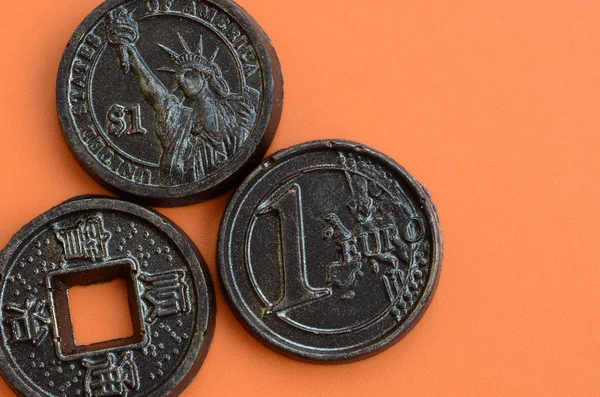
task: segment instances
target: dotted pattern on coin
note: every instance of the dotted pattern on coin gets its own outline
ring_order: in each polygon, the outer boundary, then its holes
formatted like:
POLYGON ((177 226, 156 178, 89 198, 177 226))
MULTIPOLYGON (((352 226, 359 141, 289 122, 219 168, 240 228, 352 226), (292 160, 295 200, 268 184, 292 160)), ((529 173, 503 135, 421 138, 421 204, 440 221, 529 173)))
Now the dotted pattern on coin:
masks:
POLYGON ((391 159, 372 149, 347 141, 316 141, 277 152, 250 175, 232 198, 221 225, 219 248, 220 273, 228 299, 240 319, 259 340, 283 353, 300 359, 330 362, 352 361, 379 352, 404 336, 423 314, 435 289, 441 264, 442 244, 436 211, 425 189, 391 159))
POLYGON ((63 56, 57 82, 57 101, 61 125, 70 147, 83 167, 103 185, 121 195, 148 204, 169 206, 187 204, 211 197, 231 187, 262 158, 274 136, 281 115, 283 96, 283 81, 277 56, 266 34, 244 10, 230 0, 108 0, 92 12, 74 33, 63 56))
POLYGON ((128 397, 177 395, 189 383, 200 367, 208 350, 214 330, 215 305, 212 285, 204 262, 192 243, 168 221, 156 213, 133 204, 106 198, 82 198, 67 202, 42 215, 23 228, 0 254, 0 268, 3 275, 0 296, 0 365, 4 378, 20 396, 124 396, 128 397), (74 339, 68 309, 67 291, 70 286, 109 281, 117 276, 126 280, 134 332, 132 337, 79 347, 74 339))

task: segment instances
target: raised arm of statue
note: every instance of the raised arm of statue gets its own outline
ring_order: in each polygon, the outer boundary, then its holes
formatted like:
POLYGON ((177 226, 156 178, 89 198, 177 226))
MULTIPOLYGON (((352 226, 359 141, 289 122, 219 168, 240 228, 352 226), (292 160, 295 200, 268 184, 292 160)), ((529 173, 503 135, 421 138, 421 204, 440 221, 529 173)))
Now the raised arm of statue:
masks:
POLYGON ((155 75, 146 63, 135 46, 135 44, 139 37, 139 32, 137 23, 133 18, 132 13, 128 13, 125 8, 121 7, 109 13, 109 20, 107 24, 107 38, 109 42, 118 48, 121 66, 125 73, 133 72, 139 80, 141 90, 147 102, 157 111, 163 110, 165 101, 170 95, 169 91, 164 85, 155 75))

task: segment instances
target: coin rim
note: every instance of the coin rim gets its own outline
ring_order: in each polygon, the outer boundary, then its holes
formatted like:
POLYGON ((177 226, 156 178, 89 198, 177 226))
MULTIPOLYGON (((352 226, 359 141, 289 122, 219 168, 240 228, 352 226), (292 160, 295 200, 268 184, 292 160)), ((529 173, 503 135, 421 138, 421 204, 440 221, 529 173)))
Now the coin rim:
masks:
POLYGON ((78 46, 92 27, 112 9, 122 4, 140 2, 140 0, 107 0, 94 9, 79 25, 72 35, 62 56, 58 71, 56 86, 57 110, 62 131, 69 148, 79 164, 95 181, 107 189, 126 199, 143 204, 164 207, 187 205, 210 199, 228 190, 240 182, 247 173, 261 160, 273 140, 281 118, 284 94, 281 66, 273 45, 266 33, 247 11, 232 1, 228 0, 209 0, 235 20, 240 26, 255 48, 260 62, 263 81, 262 103, 260 116, 252 133, 240 150, 225 165, 202 180, 179 186, 146 186, 125 180, 103 166, 85 147, 70 116, 68 94, 70 66, 74 60, 78 46))
POLYGON ((331 139, 306 142, 277 152, 268 158, 246 178, 231 198, 227 207, 220 226, 218 252, 219 279, 223 287, 228 304, 240 322, 259 342, 281 354, 292 358, 315 363, 333 364, 346 363, 361 360, 381 352, 397 343, 420 321, 429 305, 437 287, 443 259, 443 244, 438 214, 427 190, 393 159, 380 152, 361 143, 346 140, 331 139), (366 154, 385 164, 404 180, 421 198, 421 202, 432 232, 433 247, 430 277, 420 300, 414 307, 410 315, 396 328, 369 345, 332 352, 319 352, 320 348, 305 349, 286 343, 282 337, 276 339, 268 335, 274 333, 266 325, 254 321, 255 315, 246 310, 243 297, 236 294, 233 277, 230 272, 231 265, 228 254, 230 242, 229 238, 231 225, 247 192, 259 178, 277 163, 307 152, 319 150, 338 150, 340 149, 354 151, 357 155, 366 154))
MULTIPOLYGON (((148 222, 167 235, 178 248, 188 261, 190 270, 194 275, 194 281, 203 278, 206 286, 207 304, 206 320, 197 316, 194 326, 194 333, 187 353, 183 358, 181 364, 171 377, 151 393, 148 397, 177 396, 190 384, 202 366, 212 342, 215 329, 216 309, 216 302, 212 280, 207 265, 199 251, 188 235, 169 219, 154 211, 129 202, 104 196, 86 195, 72 198, 54 207, 33 219, 14 235, 4 249, 0 253, 0 280, 4 280, 4 273, 10 262, 32 235, 36 234, 40 229, 57 219, 81 211, 106 210, 122 212, 128 215, 138 217, 148 222), (206 321, 206 329, 201 332, 197 327, 206 321)), ((0 348, 0 373, 13 392, 19 396, 54 395, 47 393, 40 394, 42 388, 36 389, 23 379, 16 369, 11 366, 3 348, 0 348)), ((201 299, 199 286, 196 282, 197 299, 201 299)))

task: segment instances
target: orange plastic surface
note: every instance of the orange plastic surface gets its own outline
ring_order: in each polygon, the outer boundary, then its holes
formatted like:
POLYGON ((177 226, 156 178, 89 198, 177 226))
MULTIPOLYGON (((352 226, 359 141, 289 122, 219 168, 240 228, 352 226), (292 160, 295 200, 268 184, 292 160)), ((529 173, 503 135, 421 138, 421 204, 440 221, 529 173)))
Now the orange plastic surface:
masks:
MULTIPOLYGON (((316 138, 343 138, 361 141, 391 155, 428 188, 439 211, 445 243, 445 255, 439 288, 425 317, 405 339, 382 354, 357 363, 332 367, 302 363, 278 355, 255 341, 235 319, 216 282, 218 310, 216 334, 206 362, 183 396, 238 397, 491 396, 600 396, 600 3, 596 0, 560 1, 518 0, 404 1, 306 0, 238 0, 268 32, 280 56, 285 80, 285 102, 282 122, 270 152, 316 138)), ((80 194, 107 194, 77 164, 63 140, 56 113, 55 79, 62 52, 74 29, 100 0, 0 1, 0 248, 26 222, 64 200, 80 194)), ((192 237, 208 262, 215 281, 218 226, 229 195, 190 207, 159 210, 177 223, 192 237)), ((12 396, 10 389, 0 380, 0 396, 12 396)))

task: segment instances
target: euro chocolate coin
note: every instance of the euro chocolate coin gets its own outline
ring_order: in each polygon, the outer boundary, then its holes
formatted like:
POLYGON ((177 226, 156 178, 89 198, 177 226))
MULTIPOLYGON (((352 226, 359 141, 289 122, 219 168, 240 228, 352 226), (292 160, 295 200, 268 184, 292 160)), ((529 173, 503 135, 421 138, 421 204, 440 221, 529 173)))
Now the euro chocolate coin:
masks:
POLYGON ((220 275, 228 300, 239 319, 254 336, 271 348, 295 358, 320 362, 342 362, 360 359, 381 351, 403 337, 423 315, 433 295, 439 276, 442 257, 442 240, 436 211, 427 191, 403 168, 390 158, 359 143, 334 140, 309 142, 279 152, 264 161, 243 183, 231 199, 221 225, 218 251, 220 275))

